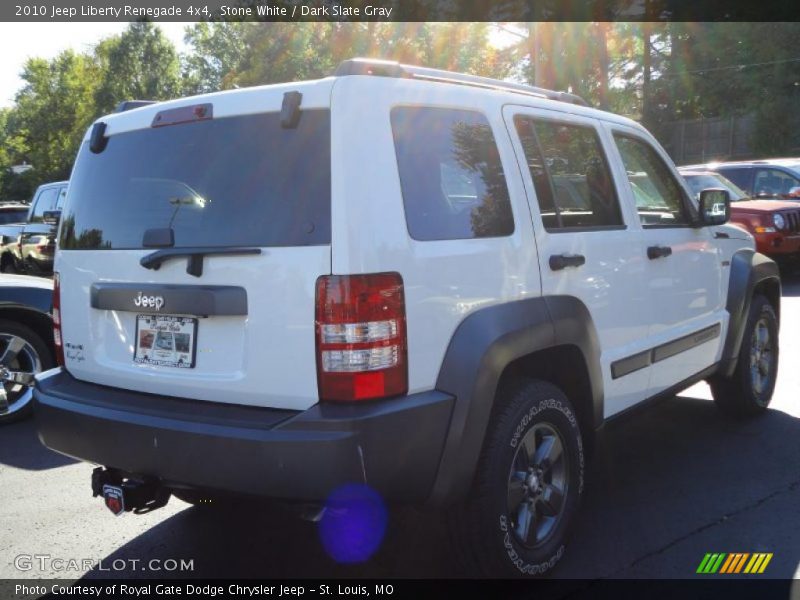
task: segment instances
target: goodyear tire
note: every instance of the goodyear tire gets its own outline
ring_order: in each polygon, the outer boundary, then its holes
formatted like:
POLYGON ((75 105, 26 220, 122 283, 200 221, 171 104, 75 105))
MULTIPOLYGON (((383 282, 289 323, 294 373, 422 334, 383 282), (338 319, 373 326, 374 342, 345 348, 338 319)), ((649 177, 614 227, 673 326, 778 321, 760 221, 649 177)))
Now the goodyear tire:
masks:
POLYGON ((772 397, 777 378, 779 348, 778 341, 778 321, 773 308, 764 296, 756 295, 752 301, 734 374, 729 378, 714 378, 709 382, 714 400, 719 409, 729 415, 741 417, 758 415, 766 411, 772 397))
POLYGON ((469 575, 491 577, 541 576, 552 570, 563 555, 571 524, 578 508, 584 485, 584 451, 576 415, 566 396, 557 387, 545 382, 526 380, 509 385, 497 398, 498 407, 488 428, 472 489, 465 502, 451 511, 449 525, 460 560, 469 575))

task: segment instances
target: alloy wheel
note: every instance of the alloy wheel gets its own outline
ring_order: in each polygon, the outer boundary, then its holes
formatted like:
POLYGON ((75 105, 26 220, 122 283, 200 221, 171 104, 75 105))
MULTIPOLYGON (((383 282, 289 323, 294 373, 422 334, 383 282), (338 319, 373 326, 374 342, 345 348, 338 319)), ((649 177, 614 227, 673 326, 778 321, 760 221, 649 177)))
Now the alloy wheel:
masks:
POLYGON ((42 370, 41 360, 38 353, 28 341, 19 336, 6 333, 0 333, 0 383, 0 415, 8 415, 22 410, 30 401, 32 397, 31 387, 34 381, 34 376, 42 370))

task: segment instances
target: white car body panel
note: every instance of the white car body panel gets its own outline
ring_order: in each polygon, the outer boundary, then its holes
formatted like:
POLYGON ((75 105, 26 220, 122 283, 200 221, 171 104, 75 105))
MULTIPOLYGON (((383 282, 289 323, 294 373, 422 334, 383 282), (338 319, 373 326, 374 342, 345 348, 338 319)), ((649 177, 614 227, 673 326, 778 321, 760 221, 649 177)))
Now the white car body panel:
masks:
POLYGON ((739 247, 752 247, 752 239, 714 240, 711 228, 644 230, 639 221, 622 164, 612 145, 611 128, 634 132, 664 154, 648 133, 630 120, 580 106, 500 91, 447 84, 381 77, 353 76, 217 93, 148 106, 104 118, 109 136, 149 127, 158 111, 201 103, 213 103, 214 118, 279 110, 284 92, 302 91, 302 109, 331 107, 331 246, 264 248, 262 256, 207 257, 202 281, 187 275, 184 260, 169 261, 159 271, 143 270, 138 260, 150 250, 58 250, 55 267, 62 280, 63 337, 68 349, 66 367, 77 379, 149 393, 219 402, 303 410, 318 402, 314 334, 315 282, 320 275, 399 271, 404 280, 408 331, 409 393, 433 389, 452 334, 467 315, 481 308, 543 295, 572 295, 582 300, 593 317, 600 341, 606 417, 617 413, 717 362, 727 330, 727 271, 721 265, 739 247), (398 105, 450 107, 481 112, 491 124, 506 178, 515 225, 514 233, 505 237, 460 240, 418 241, 411 238, 407 227, 389 114, 398 105), (626 227, 620 230, 549 234, 542 225, 535 193, 511 119, 518 113, 585 124, 597 129, 614 176, 626 227), (135 313, 92 309, 89 304, 90 285, 97 282, 159 283, 245 286, 250 313, 245 317, 200 318, 196 369, 168 369, 132 363, 135 313), (719 322, 721 336, 686 352, 620 378, 611 377, 611 363, 719 322), (553 272, 547 265, 551 254, 583 254, 588 258, 584 267, 553 272), (647 260, 646 248, 656 242, 673 246, 674 256, 662 261, 647 260))

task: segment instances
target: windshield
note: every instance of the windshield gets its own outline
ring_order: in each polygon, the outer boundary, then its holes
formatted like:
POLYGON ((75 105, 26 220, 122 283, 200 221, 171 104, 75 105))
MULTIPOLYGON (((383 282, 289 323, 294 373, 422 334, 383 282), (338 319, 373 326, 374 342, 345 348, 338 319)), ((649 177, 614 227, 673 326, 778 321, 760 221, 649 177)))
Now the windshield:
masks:
POLYGON ((173 229, 175 247, 300 246, 330 244, 330 118, 328 110, 304 110, 297 128, 281 128, 279 113, 239 116, 157 128, 149 128, 111 136, 104 151, 94 155, 85 143, 80 152, 72 178, 63 224, 61 245, 62 249, 140 249, 147 229, 173 229))
POLYGON ((711 188, 721 188, 729 191, 731 201, 747 200, 748 196, 744 191, 722 175, 708 173, 710 174, 683 175, 693 193, 698 198, 701 191, 711 188))

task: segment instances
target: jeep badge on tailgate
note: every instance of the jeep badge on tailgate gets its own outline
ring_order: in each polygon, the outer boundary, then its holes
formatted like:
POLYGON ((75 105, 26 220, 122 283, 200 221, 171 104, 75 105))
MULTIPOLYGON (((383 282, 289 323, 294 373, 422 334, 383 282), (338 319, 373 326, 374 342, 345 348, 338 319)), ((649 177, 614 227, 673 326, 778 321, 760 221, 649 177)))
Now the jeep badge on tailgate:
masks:
POLYGON ((133 300, 134 304, 138 307, 154 307, 156 311, 160 311, 160 310, 164 305, 164 298, 161 296, 144 296, 140 290, 137 297, 133 300))

